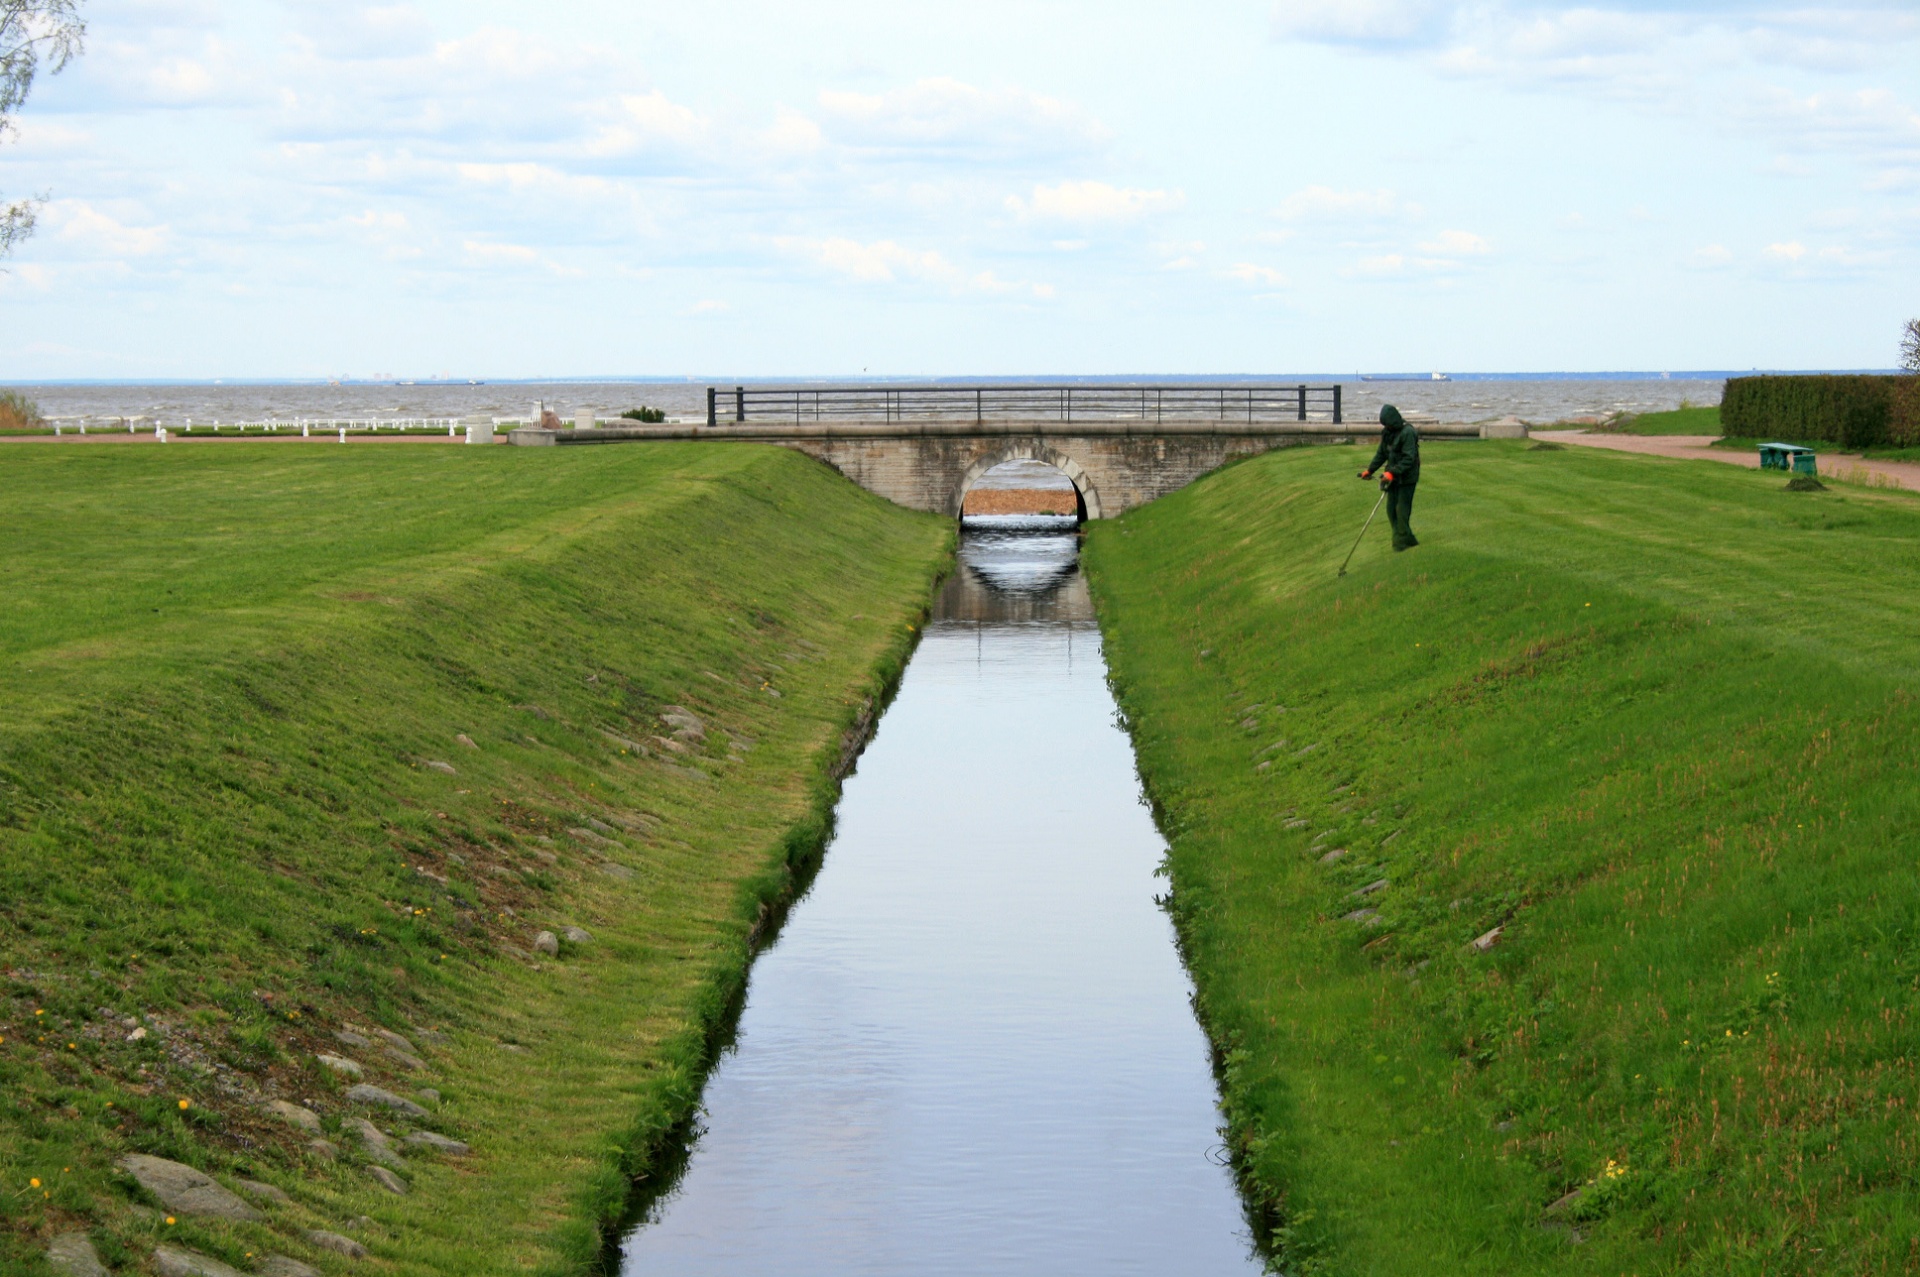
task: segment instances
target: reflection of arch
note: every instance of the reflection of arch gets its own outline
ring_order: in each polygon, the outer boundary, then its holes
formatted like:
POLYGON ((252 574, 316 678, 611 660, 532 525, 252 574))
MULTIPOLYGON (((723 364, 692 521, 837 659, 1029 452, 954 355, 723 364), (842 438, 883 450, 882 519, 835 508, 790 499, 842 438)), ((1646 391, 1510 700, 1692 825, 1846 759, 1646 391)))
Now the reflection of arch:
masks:
POLYGON ((988 471, 1006 462, 1022 460, 1042 462, 1062 471, 1076 488, 1084 519, 1098 519, 1103 517, 1097 489, 1083 468, 1070 458, 1042 444, 1022 443, 1012 445, 978 460, 968 469, 950 502, 950 513, 957 518, 963 516, 965 495, 988 471))

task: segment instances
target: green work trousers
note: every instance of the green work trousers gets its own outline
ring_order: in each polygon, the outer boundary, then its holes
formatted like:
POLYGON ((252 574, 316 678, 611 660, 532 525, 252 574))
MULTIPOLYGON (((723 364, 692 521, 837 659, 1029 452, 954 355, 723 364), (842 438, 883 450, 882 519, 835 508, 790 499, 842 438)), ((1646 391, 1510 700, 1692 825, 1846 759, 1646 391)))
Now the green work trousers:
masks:
POLYGON ((1418 480, 1403 480, 1397 479, 1387 486, 1386 504, 1389 521, 1393 531, 1393 548, 1397 551, 1413 547, 1419 543, 1411 528, 1411 513, 1418 480))

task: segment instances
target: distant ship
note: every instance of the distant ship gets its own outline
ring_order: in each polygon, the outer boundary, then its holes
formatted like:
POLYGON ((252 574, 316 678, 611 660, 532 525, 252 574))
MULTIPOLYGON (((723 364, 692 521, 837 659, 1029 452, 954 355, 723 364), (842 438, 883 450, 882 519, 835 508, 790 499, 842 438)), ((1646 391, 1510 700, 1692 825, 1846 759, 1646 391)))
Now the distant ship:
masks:
POLYGON ((1425 376, 1413 375, 1358 375, 1361 382, 1446 382, 1452 380, 1449 374, 1434 372, 1425 376))

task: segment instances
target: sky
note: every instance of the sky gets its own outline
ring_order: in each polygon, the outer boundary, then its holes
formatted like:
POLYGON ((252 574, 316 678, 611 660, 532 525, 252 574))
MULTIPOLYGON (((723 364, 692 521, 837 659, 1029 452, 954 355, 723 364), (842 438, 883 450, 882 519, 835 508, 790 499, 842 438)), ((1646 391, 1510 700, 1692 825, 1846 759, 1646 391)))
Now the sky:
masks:
POLYGON ((361 5, 334 0, 87 0, 88 50, 62 74, 41 79, 0 151, 0 198, 46 193, 41 228, 0 274, 0 380, 190 377, 1091 374, 1891 367, 1903 320, 1920 312, 1920 4, 1603 3, 1593 7, 1433 0, 1030 0, 633 3, 482 0, 361 5))

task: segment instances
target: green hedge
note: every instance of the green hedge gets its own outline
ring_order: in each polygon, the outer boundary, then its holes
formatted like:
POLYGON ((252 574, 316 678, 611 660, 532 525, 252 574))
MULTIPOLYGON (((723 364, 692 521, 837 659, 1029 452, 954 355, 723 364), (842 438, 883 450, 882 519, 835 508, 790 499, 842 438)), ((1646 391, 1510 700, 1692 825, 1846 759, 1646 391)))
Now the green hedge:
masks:
POLYGON ((1720 412, 1725 433, 1735 437, 1830 442, 1851 448, 1920 445, 1920 377, 1867 375, 1764 375, 1730 379, 1726 384, 1720 412))

